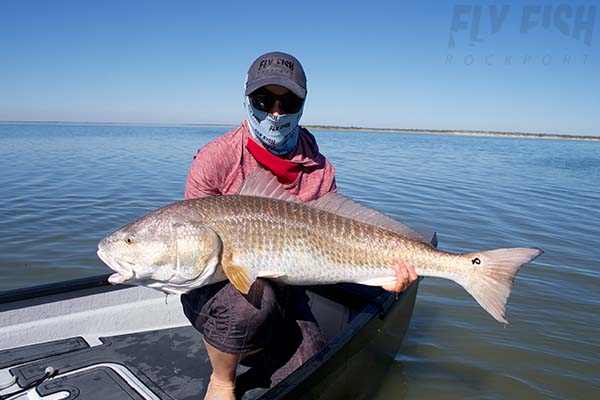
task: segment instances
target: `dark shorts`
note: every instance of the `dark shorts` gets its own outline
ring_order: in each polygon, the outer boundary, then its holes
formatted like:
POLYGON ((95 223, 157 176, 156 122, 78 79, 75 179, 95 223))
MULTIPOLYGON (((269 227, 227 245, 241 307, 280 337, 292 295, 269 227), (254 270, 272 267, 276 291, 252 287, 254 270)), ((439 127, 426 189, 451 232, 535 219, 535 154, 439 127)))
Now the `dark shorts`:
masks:
POLYGON ((204 340, 219 350, 231 354, 242 354, 262 349, 260 357, 248 357, 256 359, 262 358, 262 362, 267 362, 275 374, 273 382, 280 380, 307 360, 325 345, 324 338, 310 309, 309 299, 304 288, 295 286, 278 286, 264 279, 258 279, 247 295, 241 294, 232 284, 227 281, 203 287, 181 296, 184 313, 196 329, 203 334, 204 340))

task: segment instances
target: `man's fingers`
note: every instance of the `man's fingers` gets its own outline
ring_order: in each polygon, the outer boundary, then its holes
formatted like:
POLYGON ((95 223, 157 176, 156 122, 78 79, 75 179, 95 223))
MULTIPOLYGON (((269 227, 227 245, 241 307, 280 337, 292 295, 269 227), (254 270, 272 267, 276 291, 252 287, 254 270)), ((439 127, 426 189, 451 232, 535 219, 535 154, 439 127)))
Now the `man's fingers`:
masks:
POLYGON ((400 279, 398 280, 399 286, 398 288, 401 290, 405 289, 407 285, 409 277, 408 271, 407 270, 406 265, 404 265, 398 270, 400 279))
POLYGON ((396 259, 396 264, 397 268, 402 268, 403 270, 404 276, 407 278, 408 282, 414 282, 418 277, 418 276, 414 268, 411 264, 400 259, 398 259, 397 261, 396 259))
POLYGON ((395 265, 396 279, 396 283, 394 284, 383 286, 384 289, 388 291, 397 293, 407 289, 410 285, 410 284, 418 279, 418 275, 411 264, 400 259, 396 259, 395 265))
POLYGON ((387 291, 397 293, 401 291, 399 288, 399 284, 397 283, 393 284, 387 285, 382 286, 383 289, 387 291))
POLYGON ((418 276, 414 268, 411 264, 407 264, 407 266, 406 270, 408 273, 408 277, 410 282, 413 282, 417 280, 418 278, 418 276))
POLYGON ((396 283, 383 286, 381 287, 388 291, 397 293, 402 291, 403 287, 405 284, 404 268, 403 267, 400 260, 396 260, 395 270, 396 278, 396 283))

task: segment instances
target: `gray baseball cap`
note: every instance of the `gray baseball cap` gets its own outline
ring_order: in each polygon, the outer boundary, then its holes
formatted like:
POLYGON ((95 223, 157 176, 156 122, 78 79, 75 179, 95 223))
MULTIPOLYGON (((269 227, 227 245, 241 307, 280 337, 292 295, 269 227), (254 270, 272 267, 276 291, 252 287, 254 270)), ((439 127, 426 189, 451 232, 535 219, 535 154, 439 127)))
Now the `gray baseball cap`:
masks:
POLYGON ((245 95, 249 95, 257 89, 264 86, 273 84, 282 86, 288 89, 297 96, 304 99, 307 93, 306 84, 306 77, 302 66, 298 60, 291 55, 280 52, 271 52, 258 57, 252 64, 248 72, 245 90, 245 95))

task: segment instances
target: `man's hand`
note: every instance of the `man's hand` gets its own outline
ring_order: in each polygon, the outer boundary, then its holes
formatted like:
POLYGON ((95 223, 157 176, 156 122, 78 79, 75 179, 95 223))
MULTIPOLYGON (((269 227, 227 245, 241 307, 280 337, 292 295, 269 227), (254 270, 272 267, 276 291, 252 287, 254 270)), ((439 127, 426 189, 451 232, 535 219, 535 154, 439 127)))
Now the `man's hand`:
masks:
POLYGON ((415 271, 413 266, 409 263, 405 262, 400 259, 397 259, 395 264, 396 268, 396 283, 384 286, 381 287, 388 291, 398 293, 405 290, 414 282, 419 278, 415 271))

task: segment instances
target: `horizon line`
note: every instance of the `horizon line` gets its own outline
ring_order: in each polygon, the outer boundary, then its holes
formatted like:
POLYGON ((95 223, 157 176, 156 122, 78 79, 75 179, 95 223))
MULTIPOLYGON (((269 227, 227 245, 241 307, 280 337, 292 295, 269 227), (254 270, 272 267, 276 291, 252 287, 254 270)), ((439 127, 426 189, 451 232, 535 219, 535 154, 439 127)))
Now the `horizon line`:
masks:
MULTIPOLYGON (((583 140, 600 141, 600 135, 596 136, 592 135, 578 135, 551 133, 517 132, 477 130, 452 129, 394 128, 381 128, 331 125, 312 124, 300 125, 309 129, 324 130, 353 131, 390 132, 424 134, 438 134, 472 136, 486 136, 535 138, 550 139, 573 140, 583 140)), ((86 125, 106 125, 171 126, 208 127, 231 127, 236 126, 239 124, 221 123, 159 123, 137 122, 119 122, 69 121, 35 120, 31 121, 21 120, 0 120, 0 124, 43 124, 86 125)))

